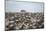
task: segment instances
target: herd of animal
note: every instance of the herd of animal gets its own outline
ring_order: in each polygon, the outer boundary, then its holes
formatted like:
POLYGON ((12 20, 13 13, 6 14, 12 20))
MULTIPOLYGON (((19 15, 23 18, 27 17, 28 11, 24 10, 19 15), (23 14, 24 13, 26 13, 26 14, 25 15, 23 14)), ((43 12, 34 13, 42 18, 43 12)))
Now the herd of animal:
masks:
POLYGON ((5 13, 5 29, 6 31, 9 30, 21 30, 34 29, 40 29, 44 28, 44 14, 42 13, 5 13))

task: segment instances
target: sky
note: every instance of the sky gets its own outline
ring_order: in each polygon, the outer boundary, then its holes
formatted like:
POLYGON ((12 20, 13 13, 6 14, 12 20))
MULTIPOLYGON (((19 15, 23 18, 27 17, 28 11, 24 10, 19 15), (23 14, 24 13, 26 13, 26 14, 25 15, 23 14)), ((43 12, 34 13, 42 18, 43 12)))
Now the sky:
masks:
POLYGON ((25 2, 21 1, 23 2, 19 1, 11 0, 6 0, 6 9, 5 7, 7 13, 8 12, 20 12, 22 10, 26 10, 26 12, 43 12, 43 8, 44 6, 43 5, 45 4, 41 3, 36 2, 38 3, 34 2, 25 2))

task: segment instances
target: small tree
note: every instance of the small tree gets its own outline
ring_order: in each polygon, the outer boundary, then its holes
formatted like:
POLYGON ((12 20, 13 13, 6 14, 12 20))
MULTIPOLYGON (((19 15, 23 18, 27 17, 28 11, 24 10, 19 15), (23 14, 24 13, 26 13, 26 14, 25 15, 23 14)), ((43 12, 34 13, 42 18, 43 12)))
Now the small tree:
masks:
POLYGON ((21 12, 26 12, 26 10, 21 10, 21 12))

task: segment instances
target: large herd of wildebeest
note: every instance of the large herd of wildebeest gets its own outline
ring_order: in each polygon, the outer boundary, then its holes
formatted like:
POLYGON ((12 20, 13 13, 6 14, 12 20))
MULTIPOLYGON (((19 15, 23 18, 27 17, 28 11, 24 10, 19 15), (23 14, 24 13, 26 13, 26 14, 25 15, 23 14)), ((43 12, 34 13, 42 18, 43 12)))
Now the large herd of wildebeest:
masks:
POLYGON ((44 13, 22 13, 16 12, 18 13, 5 13, 5 29, 6 31, 11 30, 21 30, 34 29, 40 29, 44 28, 44 13))

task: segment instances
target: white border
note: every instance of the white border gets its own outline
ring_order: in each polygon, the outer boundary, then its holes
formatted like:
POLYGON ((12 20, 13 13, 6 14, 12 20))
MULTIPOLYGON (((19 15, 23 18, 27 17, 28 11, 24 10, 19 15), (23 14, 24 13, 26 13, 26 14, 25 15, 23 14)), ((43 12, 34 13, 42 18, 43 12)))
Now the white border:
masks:
MULTIPOLYGON (((5 31, 5 12, 4 7, 5 9, 4 4, 4 0, 0 0, 0 31, 5 31)), ((24 31, 46 31, 46 8, 45 10, 46 6, 46 0, 15 0, 18 1, 27 1, 38 2, 44 2, 44 19, 45 17, 44 21, 44 25, 45 23, 44 29, 37 29, 33 30, 35 29, 29 30, 21 30, 24 31)))

